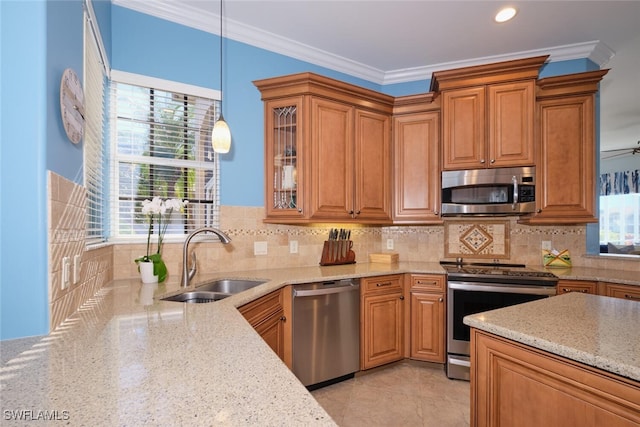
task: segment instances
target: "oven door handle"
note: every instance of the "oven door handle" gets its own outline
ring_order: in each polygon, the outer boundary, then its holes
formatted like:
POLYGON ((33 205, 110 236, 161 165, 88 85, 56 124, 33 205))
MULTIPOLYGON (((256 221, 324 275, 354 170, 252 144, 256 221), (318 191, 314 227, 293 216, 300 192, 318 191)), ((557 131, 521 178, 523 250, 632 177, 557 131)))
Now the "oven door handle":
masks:
POLYGON ((556 295, 556 287, 538 286, 516 286, 495 285, 478 283, 458 282, 453 282, 449 281, 447 284, 448 288, 460 290, 484 292, 494 292, 511 293, 533 295, 547 295, 551 296, 556 295))

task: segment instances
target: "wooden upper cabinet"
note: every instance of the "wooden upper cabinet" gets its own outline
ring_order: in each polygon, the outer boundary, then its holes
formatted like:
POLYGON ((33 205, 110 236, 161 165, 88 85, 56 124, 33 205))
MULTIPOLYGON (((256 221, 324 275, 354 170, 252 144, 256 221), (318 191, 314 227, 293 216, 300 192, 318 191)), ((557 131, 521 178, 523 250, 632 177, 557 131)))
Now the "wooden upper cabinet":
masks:
POLYGON ((530 224, 567 224, 597 222, 595 198, 596 194, 595 95, 600 81, 608 70, 595 71, 542 79, 538 81, 537 104, 537 127, 536 140, 540 148, 537 160, 536 181, 536 201, 539 209, 536 214, 526 217, 521 217, 520 222, 530 224))
POLYGON ((393 151, 394 165, 393 170, 394 186, 393 190, 394 196, 393 223, 408 223, 415 224, 442 223, 439 213, 440 195, 440 121, 439 102, 434 102, 432 93, 415 96, 399 98, 394 108, 393 129, 393 151))
POLYGON ((392 156, 391 149, 391 118, 394 97, 311 73, 302 73, 292 75, 255 81, 265 103, 265 122, 266 222, 283 223, 302 223, 328 221, 385 224, 391 223, 392 156), (297 105, 297 113, 288 128, 296 131, 284 132, 278 130, 279 109, 297 105), (296 140, 294 188, 291 188, 291 149, 280 154, 280 137, 292 138, 296 140))
POLYGON ((548 57, 543 56, 433 73, 432 90, 442 91, 443 155, 442 170, 472 169, 493 167, 531 166, 535 164, 534 136, 535 102, 535 82, 540 68, 548 57))

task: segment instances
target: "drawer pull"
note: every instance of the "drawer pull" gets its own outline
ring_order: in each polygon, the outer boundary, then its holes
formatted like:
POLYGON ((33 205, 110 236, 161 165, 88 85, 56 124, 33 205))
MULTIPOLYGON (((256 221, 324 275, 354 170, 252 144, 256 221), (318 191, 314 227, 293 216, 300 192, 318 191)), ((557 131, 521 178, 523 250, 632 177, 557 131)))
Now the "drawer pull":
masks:
POLYGON ((376 286, 378 287, 385 286, 389 286, 393 284, 393 282, 385 282, 381 283, 377 283, 376 286))
POLYGON ((563 288, 562 290, 564 293, 575 292, 587 293, 588 291, 585 289, 577 289, 563 288))
POLYGON ((419 280, 418 279, 417 284, 422 285, 437 285, 437 281, 425 281, 419 280))
POLYGON ((444 300, 441 296, 438 301, 441 302, 445 301, 444 300))
POLYGON ((624 296, 626 300, 627 299, 640 300, 640 296, 633 295, 629 294, 625 294, 624 296))

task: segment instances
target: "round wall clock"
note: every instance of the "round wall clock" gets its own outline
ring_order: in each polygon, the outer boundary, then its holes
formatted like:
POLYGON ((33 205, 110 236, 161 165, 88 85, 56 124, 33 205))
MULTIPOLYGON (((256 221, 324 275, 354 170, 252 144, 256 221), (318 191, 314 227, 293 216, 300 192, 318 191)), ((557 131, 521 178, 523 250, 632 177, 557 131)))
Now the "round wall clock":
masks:
POLYGON ((79 143, 82 139, 84 134, 85 120, 84 116, 85 112, 84 95, 82 85, 77 75, 72 69, 68 68, 63 73, 60 88, 60 104, 62 121, 66 133, 69 139, 75 144, 79 143))

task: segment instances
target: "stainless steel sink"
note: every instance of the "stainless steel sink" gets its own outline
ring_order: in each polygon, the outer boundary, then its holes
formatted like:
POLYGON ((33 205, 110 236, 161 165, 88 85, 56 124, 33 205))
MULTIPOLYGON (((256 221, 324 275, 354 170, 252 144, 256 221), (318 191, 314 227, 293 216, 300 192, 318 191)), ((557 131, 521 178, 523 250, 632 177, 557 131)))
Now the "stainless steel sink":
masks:
POLYGON ((266 281, 257 280, 235 279, 219 279, 201 285, 196 287, 196 291, 202 291, 217 292, 227 294, 236 294, 252 288, 264 283, 266 281))
POLYGON ((252 288, 264 283, 266 281, 258 280, 236 279, 218 279, 199 286, 194 290, 189 291, 168 297, 162 298, 162 300, 190 303, 207 303, 217 301, 252 288))
POLYGON ((214 292, 191 291, 164 298, 161 299, 167 301, 172 301, 190 303, 207 303, 217 301, 225 298, 231 295, 230 294, 226 294, 214 292))

